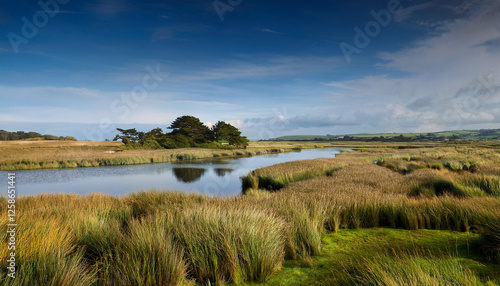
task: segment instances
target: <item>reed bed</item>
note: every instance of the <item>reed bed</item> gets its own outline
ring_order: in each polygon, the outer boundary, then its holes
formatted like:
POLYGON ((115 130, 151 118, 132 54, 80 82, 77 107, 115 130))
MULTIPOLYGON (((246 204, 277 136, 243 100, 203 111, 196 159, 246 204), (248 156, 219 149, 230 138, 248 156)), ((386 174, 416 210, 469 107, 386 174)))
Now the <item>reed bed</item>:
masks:
POLYGON ((242 182, 242 189, 244 193, 249 189, 266 189, 270 191, 275 191, 280 189, 290 183, 305 180, 324 175, 331 176, 336 171, 341 169, 345 166, 337 163, 331 159, 318 159, 316 160, 306 160, 298 162, 289 162, 256 170, 241 178, 242 182))
POLYGON ((10 143, 0 142, 0 171, 44 169, 73 168, 109 166, 161 163, 210 158, 216 158, 246 156, 252 156, 273 153, 288 152, 293 150, 295 145, 283 148, 272 148, 256 147, 244 149, 232 149, 228 150, 220 149, 188 148, 153 150, 126 150, 121 142, 79 142, 61 141, 55 142, 22 141, 10 143))
MULTIPOLYGON (((292 162, 256 170, 251 175, 259 182, 248 189, 245 195, 227 198, 211 198, 200 195, 155 191, 140 192, 122 197, 94 194, 85 196, 69 195, 42 195, 19 198, 17 203, 18 223, 18 279, 11 283, 5 278, 7 250, 6 219, 1 220, 0 255, 2 277, 0 283, 9 285, 44 285, 219 285, 264 282, 278 273, 286 260, 299 260, 306 266, 311 264, 311 258, 322 254, 324 234, 349 229, 386 227, 412 230, 421 229, 445 230, 480 233, 481 245, 478 249, 488 261, 498 262, 499 240, 500 198, 496 195, 498 175, 491 171, 498 162, 496 150, 454 150, 446 149, 403 150, 393 149, 342 153, 337 158, 292 162), (455 171, 447 168, 423 168, 404 174, 396 170, 375 164, 367 158, 386 156, 404 162, 412 161, 412 156, 439 158, 444 154, 460 157, 470 153, 480 163, 476 169, 455 171), (280 184, 279 190, 275 188, 262 189, 260 183, 263 177, 280 184)), ((430 285, 459 284, 466 280, 478 286, 476 277, 450 257, 421 257, 415 254, 361 261, 364 273, 351 273, 351 280, 357 283, 387 285, 398 284, 430 285)), ((0 203, 0 216, 7 218, 7 203, 4 198, 0 203)))

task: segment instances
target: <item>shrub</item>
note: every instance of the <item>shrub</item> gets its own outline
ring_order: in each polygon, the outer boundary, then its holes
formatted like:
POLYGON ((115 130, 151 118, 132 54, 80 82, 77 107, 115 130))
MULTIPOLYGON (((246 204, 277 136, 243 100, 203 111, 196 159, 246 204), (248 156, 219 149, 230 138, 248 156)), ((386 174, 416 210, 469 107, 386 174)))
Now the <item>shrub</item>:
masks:
POLYGON ((163 148, 156 140, 152 139, 148 139, 142 143, 142 148, 145 149, 161 149, 163 148))

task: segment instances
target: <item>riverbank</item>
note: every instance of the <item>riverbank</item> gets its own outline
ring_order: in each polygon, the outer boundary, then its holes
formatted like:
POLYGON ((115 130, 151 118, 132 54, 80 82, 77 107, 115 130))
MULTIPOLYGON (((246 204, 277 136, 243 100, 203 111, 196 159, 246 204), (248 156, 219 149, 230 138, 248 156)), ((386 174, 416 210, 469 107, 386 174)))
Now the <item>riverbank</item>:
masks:
POLYGON ((246 149, 210 149, 194 148, 147 150, 125 150, 122 142, 58 141, 0 141, 0 171, 47 169, 89 167, 163 163, 185 160, 203 159, 207 158, 252 156, 273 153, 296 151, 303 149, 328 148, 366 150, 386 148, 393 149, 410 149, 428 147, 461 146, 473 146, 488 148, 496 148, 500 145, 499 141, 483 141, 477 142, 467 141, 455 143, 451 142, 418 142, 409 144, 403 143, 357 142, 305 142, 267 141, 251 142, 246 149))
MULTIPOLYGON (((251 174, 262 189, 249 188, 245 195, 227 198, 209 197, 203 195, 150 191, 120 197, 98 194, 85 196, 67 195, 42 195, 19 198, 16 205, 17 233, 16 247, 19 262, 18 285, 38 284, 43 285, 111 285, 119 283, 130 285, 254 285, 419 285, 499 285, 500 279, 500 149, 463 145, 450 147, 420 148, 373 148, 363 151, 342 153, 335 158, 290 162, 256 170, 251 174), (272 184, 259 184, 267 180, 272 184)), ((3 197, 0 201, 0 274, 6 272, 7 242, 7 201, 3 197)))
POLYGON ((302 149, 319 148, 325 148, 330 144, 286 143, 274 146, 253 141, 247 149, 212 149, 192 148, 149 150, 124 150, 124 145, 120 142, 68 142, 62 141, 58 142, 50 141, 0 141, 0 171, 46 169, 92 167, 162 163, 209 158, 252 156, 274 153, 297 151, 302 149))

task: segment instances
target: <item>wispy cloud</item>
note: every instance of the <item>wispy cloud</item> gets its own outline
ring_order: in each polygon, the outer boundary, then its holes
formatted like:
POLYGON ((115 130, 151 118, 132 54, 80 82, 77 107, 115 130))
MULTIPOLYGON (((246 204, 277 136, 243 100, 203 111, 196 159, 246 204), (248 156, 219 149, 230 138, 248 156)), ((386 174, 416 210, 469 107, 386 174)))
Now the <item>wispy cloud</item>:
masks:
POLYGON ((85 88, 65 87, 44 86, 40 87, 17 87, 1 86, 0 84, 0 93, 6 96, 14 96, 17 98, 44 97, 56 97, 73 98, 77 97, 90 98, 96 98, 102 96, 102 94, 99 90, 85 88))
POLYGON ((342 58, 334 57, 319 57, 311 56, 301 57, 276 55, 278 56, 264 56, 262 57, 254 56, 248 61, 244 56, 239 59, 222 61, 218 65, 221 67, 209 68, 204 68, 200 71, 184 75, 174 75, 168 79, 175 81, 184 81, 217 80, 259 77, 272 77, 296 74, 305 74, 319 72, 330 71, 336 69, 343 64, 342 58))
POLYGON ((434 7, 437 4, 435 3, 431 1, 432 2, 428 2, 420 4, 407 7, 399 11, 395 16, 395 21, 397 22, 401 22, 407 20, 413 16, 414 16, 416 12, 434 7))
POLYGON ((162 27, 155 30, 152 35, 151 38, 152 41, 156 41, 172 39, 184 38, 189 35, 194 33, 198 33, 206 31, 210 28, 204 25, 198 24, 186 23, 184 24, 177 24, 169 26, 162 27))
POLYGON ((126 0, 99 0, 93 3, 88 3, 86 4, 91 12, 104 16, 113 16, 130 10, 132 6, 130 4, 133 3, 126 0))
POLYGON ((277 32, 277 31, 266 28, 262 29, 259 30, 266 33, 269 33, 281 35, 288 35, 285 33, 277 32))
POLYGON ((212 101, 205 101, 187 100, 176 100, 173 102, 177 103, 193 105, 213 106, 232 107, 236 107, 240 105, 238 105, 224 102, 212 101))

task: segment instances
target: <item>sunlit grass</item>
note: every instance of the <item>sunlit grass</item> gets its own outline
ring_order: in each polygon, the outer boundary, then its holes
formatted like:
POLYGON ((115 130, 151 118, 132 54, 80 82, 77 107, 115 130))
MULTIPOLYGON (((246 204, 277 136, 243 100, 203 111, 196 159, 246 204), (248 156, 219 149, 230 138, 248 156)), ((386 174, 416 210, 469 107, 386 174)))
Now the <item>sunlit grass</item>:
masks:
MULTIPOLYGON (((244 149, 224 150, 200 148, 191 148, 148 150, 129 150, 120 142, 56 141, 0 141, 0 169, 5 171, 18 170, 46 169, 92 167, 159 163, 220 157, 252 156, 273 153, 288 152, 297 148, 297 144, 293 144, 279 148, 274 148, 265 144, 253 143, 251 147, 244 149)), ((303 144, 309 148, 328 146, 325 144, 313 145, 309 144, 303 144)))
MULTIPOLYGON (((98 194, 84 196, 47 194, 19 198, 16 207, 19 223, 17 262, 19 266, 17 285, 162 285, 216 284, 275 283, 280 273, 299 272, 317 271, 321 275, 308 285, 321 285, 322 279, 333 276, 331 269, 339 269, 340 261, 336 260, 320 269, 315 265, 326 254, 332 254, 331 247, 349 233, 364 233, 370 228, 387 228, 403 230, 435 230, 433 237, 448 231, 464 232, 464 237, 473 236, 475 241, 468 251, 479 254, 476 263, 498 263, 500 205, 497 166, 500 162, 497 149, 471 148, 457 149, 444 147, 417 149, 379 149, 343 153, 334 159, 321 159, 287 163, 256 170, 248 176, 257 180, 243 196, 219 198, 173 192, 145 191, 120 197, 98 194), (415 169, 406 173, 375 164, 367 158, 385 157, 399 164, 442 162, 447 157, 458 161, 468 157, 479 165, 473 170, 454 170, 428 167, 415 169)), ((359 283, 389 285, 393 283, 421 285, 435 281, 443 284, 480 283, 500 277, 500 272, 490 271, 491 279, 482 278, 471 265, 462 265, 454 249, 441 249, 445 255, 388 254, 358 245, 359 251, 379 255, 372 259, 365 256, 350 262, 342 262, 346 269, 352 266, 361 270, 352 272, 340 270, 348 281, 359 283)), ((7 241, 7 201, 3 197, 0 201, 0 254, 2 275, 6 273, 7 241)), ((396 249, 407 242, 392 237, 385 243, 396 249)), ((334 254, 346 258, 342 250, 351 251, 346 243, 334 254)), ((371 244, 370 236, 365 236, 361 242, 371 244)), ((332 285, 341 283, 333 278, 332 285)))

